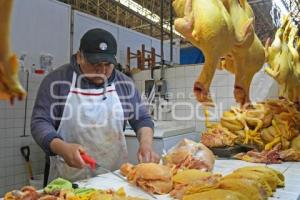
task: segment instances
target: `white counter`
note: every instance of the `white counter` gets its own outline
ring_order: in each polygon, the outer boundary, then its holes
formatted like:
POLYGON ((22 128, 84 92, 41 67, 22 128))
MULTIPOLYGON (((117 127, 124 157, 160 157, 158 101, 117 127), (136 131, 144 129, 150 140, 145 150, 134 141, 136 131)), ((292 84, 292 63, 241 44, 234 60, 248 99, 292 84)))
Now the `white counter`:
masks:
MULTIPOLYGON (((300 200, 300 163, 295 163, 287 162, 282 164, 270 165, 272 167, 284 173, 285 177, 285 188, 278 188, 274 194, 274 197, 268 199, 271 200, 300 200)), ((135 196, 147 199, 153 199, 142 191, 118 178, 111 174, 104 174, 96 177, 79 183, 79 187, 89 187, 101 189, 112 189, 116 190, 121 187, 123 187, 128 195, 135 196)), ((245 161, 233 160, 217 160, 215 165, 214 172, 216 173, 220 173, 224 175, 230 173, 235 169, 245 166, 252 165, 256 165, 258 164, 243 162, 245 161)), ((162 200, 171 200, 172 198, 168 195, 156 195, 157 199, 162 200)))

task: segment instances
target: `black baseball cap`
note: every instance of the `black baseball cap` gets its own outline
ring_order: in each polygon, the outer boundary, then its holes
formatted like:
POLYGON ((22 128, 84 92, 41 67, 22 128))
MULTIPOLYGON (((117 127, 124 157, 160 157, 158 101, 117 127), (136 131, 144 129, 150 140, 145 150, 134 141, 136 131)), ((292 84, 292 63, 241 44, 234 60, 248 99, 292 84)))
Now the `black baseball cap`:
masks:
POLYGON ((117 48, 117 44, 115 39, 113 35, 109 32, 105 30, 99 28, 95 28, 90 30, 85 33, 81 39, 80 44, 80 51, 82 51, 84 55, 88 62, 92 64, 96 64, 102 62, 107 62, 111 63, 115 65, 117 64, 116 58, 117 48))

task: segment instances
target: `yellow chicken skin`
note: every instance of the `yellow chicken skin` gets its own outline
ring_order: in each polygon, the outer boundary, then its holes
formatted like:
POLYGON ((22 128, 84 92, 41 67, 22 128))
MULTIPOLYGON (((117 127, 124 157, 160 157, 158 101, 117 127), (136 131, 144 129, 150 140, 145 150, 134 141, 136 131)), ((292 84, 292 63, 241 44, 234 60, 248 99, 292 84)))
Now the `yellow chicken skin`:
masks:
POLYGON ((243 171, 253 171, 260 172, 266 174, 267 174, 271 177, 276 179, 277 185, 279 187, 284 187, 284 179, 285 181, 284 175, 280 172, 274 169, 268 167, 262 166, 247 166, 238 169, 234 171, 236 172, 243 171))
POLYGON ((235 74, 235 85, 234 94, 236 101, 242 105, 250 103, 250 87, 253 77, 262 67, 265 60, 265 55, 264 48, 261 42, 257 36, 254 31, 253 23, 254 19, 254 14, 249 4, 246 0, 228 0, 229 13, 232 19, 235 30, 236 37, 240 39, 241 42, 235 44, 229 54, 226 55, 224 59, 221 63, 221 67, 234 74, 235 74))
POLYGON ((229 190, 217 189, 213 189, 215 190, 205 191, 205 192, 188 195, 183 196, 183 200, 249 200, 246 196, 238 192, 233 191, 229 190))
POLYGON ((226 70, 234 74, 235 74, 235 81, 234 96, 237 102, 243 105, 250 103, 250 87, 252 80, 254 76, 262 67, 264 63, 265 59, 265 55, 264 48, 259 38, 258 38, 255 33, 253 42, 249 48, 245 48, 242 46, 234 46, 234 47, 229 55, 225 56, 225 60, 223 66, 226 70))
POLYGON ((234 43, 236 38, 235 37, 233 25, 228 12, 220 0, 209 0, 211 1, 203 0, 173 0, 173 6, 178 18, 174 21, 175 29, 179 32, 197 48, 201 49, 205 57, 205 63, 202 71, 194 86, 194 92, 198 101, 206 105, 210 106, 214 105, 209 94, 209 88, 217 66, 219 62, 219 58, 230 50, 234 43))
POLYGON ((266 192, 261 186, 259 183, 253 180, 249 179, 237 179, 223 178, 219 183, 219 184, 218 188, 221 189, 229 190, 239 192, 245 195, 248 199, 259 200, 265 200, 269 197, 268 196, 266 192))
MULTIPOLYGON (((290 52, 292 56, 292 64, 294 76, 299 82, 300 79, 300 61, 299 57, 300 49, 300 40, 299 36, 297 36, 298 31, 299 31, 297 27, 295 26, 293 26, 291 32, 289 36, 288 47, 290 52)), ((298 83, 298 85, 291 88, 290 86, 290 90, 292 90, 292 96, 293 97, 289 96, 292 100, 294 102, 299 104, 300 100, 300 83, 298 83)))
MULTIPOLYGON (((224 177, 224 178, 237 179, 248 179, 253 180, 261 184, 262 187, 266 192, 268 196, 272 196, 272 194, 273 188, 272 188, 264 177, 258 173, 250 173, 240 172, 236 172, 231 174, 230 174, 224 177)), ((276 187, 275 185, 274 189, 274 191, 276 187)), ((274 185, 275 184, 271 185, 274 186, 274 185)))
POLYGON ((265 59, 263 46, 255 34, 253 26, 254 16, 252 9, 246 0, 214 0, 210 1, 198 0, 173 0, 173 6, 178 17, 175 21, 175 29, 194 45, 202 51, 205 57, 205 61, 203 69, 194 85, 194 92, 198 101, 207 106, 214 106, 209 93, 209 88, 217 66, 219 65, 219 59, 223 56, 227 55, 223 63, 223 67, 236 75, 236 83, 235 96, 237 101, 243 105, 249 101, 249 90, 252 79, 254 75, 262 66, 265 59))
MULTIPOLYGON (((292 147, 292 140, 300 134, 300 126, 298 122, 300 121, 300 113, 296 104, 285 99, 277 99, 254 103, 250 106, 242 108, 234 106, 232 106, 230 110, 224 112, 219 123, 210 123, 208 113, 205 112, 205 122, 207 130, 202 132, 201 136, 201 140, 203 144, 211 148, 214 147, 231 147, 237 144, 247 144, 256 149, 256 150, 249 154, 239 154, 236 158, 250 162, 273 163, 271 162, 277 163, 286 160, 284 156, 279 158, 280 151, 287 150, 292 147), (250 155, 249 159, 245 157, 250 155), (275 149, 275 153, 271 151, 275 149)), ((284 151, 291 155, 288 160, 295 158, 298 160, 297 154, 292 151, 284 151)))
POLYGON ((288 15, 283 18, 281 27, 277 30, 274 41, 269 48, 269 42, 266 43, 266 53, 267 61, 269 65, 265 70, 268 74, 276 80, 280 86, 280 96, 296 103, 299 103, 300 81, 297 70, 298 68, 297 66, 299 62, 299 55, 298 50, 293 46, 296 42, 296 37, 298 30, 292 23, 290 16, 288 15))
POLYGON ((7 0, 3 1, 0 1, 0 99, 10 99, 12 102, 14 98, 22 99, 25 97, 26 93, 22 87, 19 81, 18 73, 19 67, 17 55, 12 52, 10 44, 10 40, 11 32, 10 34, 11 24, 11 18, 13 7, 14 0, 7 0))
POLYGON ((287 79, 285 88, 285 92, 284 96, 288 99, 294 102, 299 102, 298 96, 299 98, 300 84, 300 79, 298 79, 297 75, 295 72, 295 64, 293 61, 293 53, 289 50, 292 50, 288 47, 291 46, 294 42, 298 29, 291 24, 293 23, 289 23, 288 27, 285 29, 287 29, 284 36, 284 50, 287 51, 288 51, 288 58, 290 69, 289 68, 290 73, 287 79))

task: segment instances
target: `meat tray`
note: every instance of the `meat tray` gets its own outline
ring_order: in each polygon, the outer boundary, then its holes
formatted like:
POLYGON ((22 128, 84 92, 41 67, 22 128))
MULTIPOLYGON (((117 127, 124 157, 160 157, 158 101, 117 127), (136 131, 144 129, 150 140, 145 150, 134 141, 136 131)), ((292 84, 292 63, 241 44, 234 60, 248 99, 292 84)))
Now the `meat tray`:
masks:
POLYGON ((236 145, 232 147, 216 147, 210 148, 216 156, 220 157, 221 158, 231 158, 235 155, 242 152, 247 152, 251 150, 253 150, 253 148, 249 146, 243 145, 236 145))

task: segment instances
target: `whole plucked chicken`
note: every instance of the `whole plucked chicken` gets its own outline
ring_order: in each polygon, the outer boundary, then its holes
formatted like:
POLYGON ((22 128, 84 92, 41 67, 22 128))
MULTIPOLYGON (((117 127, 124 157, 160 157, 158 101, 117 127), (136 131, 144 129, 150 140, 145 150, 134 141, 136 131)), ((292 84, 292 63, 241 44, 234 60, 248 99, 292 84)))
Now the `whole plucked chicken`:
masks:
POLYGON ((254 16, 252 9, 246 0, 213 0, 209 1, 199 0, 173 0, 173 6, 178 17, 175 21, 175 29, 194 45, 202 51, 205 57, 204 67, 194 85, 194 92, 198 101, 205 105, 210 106, 214 105, 209 93, 209 88, 216 69, 220 62, 219 61, 221 57, 226 56, 223 67, 229 71, 233 72, 236 76, 236 81, 235 94, 236 100, 242 104, 249 102, 249 89, 253 75, 261 68, 265 58, 263 47, 259 40, 255 34, 253 26, 254 16))
POLYGON ((244 37, 243 42, 235 44, 229 53, 224 58, 221 62, 221 67, 227 70, 235 75, 235 82, 234 95, 237 102, 243 105, 250 102, 250 87, 253 77, 262 67, 265 60, 265 55, 264 48, 261 42, 255 33, 253 25, 255 16, 251 7, 246 0, 229 0, 222 2, 227 2, 229 10, 230 15, 235 29, 235 33, 237 37, 244 37))
POLYGON ((234 28, 230 16, 222 1, 218 0, 173 0, 173 6, 178 18, 174 20, 175 29, 180 33, 195 46, 200 49, 201 49, 205 57, 205 63, 202 71, 194 86, 194 91, 198 101, 206 105, 213 105, 209 92, 209 88, 216 69, 218 65, 220 57, 228 52, 232 47, 236 38, 235 39, 234 28))
POLYGON ((23 88, 20 83, 18 74, 19 66, 17 55, 12 52, 10 43, 11 35, 10 28, 11 30, 11 21, 13 8, 14 0, 4 0, 0 2, 0 99, 9 99, 13 103, 14 98, 23 99, 26 94, 25 90, 23 88))
POLYGON ((184 139, 178 143, 167 152, 167 154, 163 156, 163 161, 165 165, 169 165, 170 166, 175 165, 177 169, 183 168, 183 169, 187 168, 188 169, 197 169, 203 171, 212 171, 212 170, 214 166, 215 158, 211 150, 201 143, 197 143, 191 140, 185 139, 184 139))
POLYGON ((270 41, 267 42, 265 47, 266 55, 268 66, 265 70, 269 75, 277 81, 280 87, 280 96, 296 103, 299 103, 300 81, 299 73, 299 64, 298 49, 293 45, 297 45, 297 37, 296 37, 298 30, 293 24, 291 19, 289 15, 283 17, 281 25, 279 29, 277 30, 274 41, 272 43, 270 47, 269 45, 270 41))

